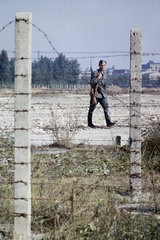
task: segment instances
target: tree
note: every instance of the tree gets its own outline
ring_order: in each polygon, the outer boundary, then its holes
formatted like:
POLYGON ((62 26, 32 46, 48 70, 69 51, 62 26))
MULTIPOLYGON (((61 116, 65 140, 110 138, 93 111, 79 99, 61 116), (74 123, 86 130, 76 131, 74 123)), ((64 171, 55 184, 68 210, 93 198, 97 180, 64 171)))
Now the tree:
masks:
POLYGON ((78 83, 79 79, 79 77, 78 77, 80 73, 80 67, 79 69, 80 65, 76 59, 74 60, 69 61, 69 63, 71 67, 71 73, 68 79, 68 83, 70 83, 74 84, 78 83))
POLYGON ((0 83, 2 84, 6 84, 7 82, 8 73, 9 63, 7 52, 4 50, 2 50, 0 56, 0 83))
POLYGON ((40 60, 37 62, 38 61, 34 61, 32 64, 32 83, 49 85, 53 79, 52 74, 52 66, 53 64, 52 60, 51 60, 46 57, 41 56, 40 60))
POLYGON ((80 70, 79 68, 80 66, 77 60, 71 60, 69 61, 62 53, 54 60, 53 65, 53 77, 56 82, 61 83, 76 84, 78 81, 79 80, 78 75, 80 74, 80 70))
POLYGON ((68 61, 65 56, 62 53, 54 60, 53 65, 53 76, 54 80, 57 80, 55 81, 60 83, 65 82, 66 75, 68 70, 67 65, 68 65, 68 61))
MULTIPOLYGON (((80 68, 80 66, 77 60, 68 60, 62 53, 53 61, 46 57, 41 56, 40 60, 38 61, 33 61, 32 64, 32 82, 33 84, 46 85, 50 85, 54 82, 60 84, 64 83, 73 84, 77 84, 79 80, 80 68)), ((0 83, 3 84, 13 84, 14 82, 14 59, 8 60, 7 52, 3 49, 0 55, 0 83)))
POLYGON ((14 59, 12 59, 9 61, 9 65, 8 74, 7 83, 14 84, 14 75, 15 69, 14 68, 15 64, 14 63, 14 59))

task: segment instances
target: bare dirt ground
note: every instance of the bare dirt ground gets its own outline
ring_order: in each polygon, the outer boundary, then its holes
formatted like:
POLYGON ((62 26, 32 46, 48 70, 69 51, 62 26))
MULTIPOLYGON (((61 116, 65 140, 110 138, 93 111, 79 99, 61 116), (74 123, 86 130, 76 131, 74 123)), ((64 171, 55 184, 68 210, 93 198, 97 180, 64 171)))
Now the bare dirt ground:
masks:
MULTIPOLYGON (((121 90, 116 88, 112 91, 108 91, 108 99, 110 108, 109 109, 112 121, 116 120, 119 122, 112 128, 107 128, 101 106, 98 104, 93 116, 93 121, 95 125, 99 126, 98 128, 94 129, 87 127, 87 116, 90 97, 88 91, 84 92, 81 90, 77 90, 73 92, 67 91, 49 91, 45 89, 33 90, 32 92, 31 113, 32 117, 31 142, 35 145, 46 145, 54 142, 53 136, 50 132, 51 122, 66 126, 68 120, 72 126, 76 120, 77 131, 72 141, 77 144, 106 145, 114 144, 115 142, 116 136, 121 136, 122 144, 127 144, 129 135, 129 124, 130 120, 129 105, 129 94, 127 90, 121 90)), ((142 127, 149 126, 159 120, 160 114, 160 106, 159 89, 142 90, 141 113, 141 119, 142 127)), ((0 91, 0 123, 1 129, 5 129, 13 131, 14 127, 14 94, 8 90, 0 91)), ((64 131, 65 133, 65 126, 64 131)))

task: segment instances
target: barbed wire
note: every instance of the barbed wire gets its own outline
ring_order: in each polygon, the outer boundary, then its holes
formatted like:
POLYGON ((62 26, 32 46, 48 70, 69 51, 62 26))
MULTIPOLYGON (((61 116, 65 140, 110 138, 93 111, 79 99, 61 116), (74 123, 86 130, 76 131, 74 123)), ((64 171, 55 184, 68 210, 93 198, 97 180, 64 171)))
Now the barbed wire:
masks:
MULTIPOLYGON (((43 34, 44 36, 47 40, 50 45, 55 53, 60 57, 61 57, 61 58, 66 64, 67 65, 70 67, 75 74, 79 75, 67 61, 67 59, 66 59, 62 56, 59 55, 63 52, 58 52, 55 47, 54 47, 52 43, 45 32, 38 27, 38 26, 31 22, 27 20, 27 22, 25 19, 25 22, 30 24, 43 34)), ((75 53, 73 54, 81 53, 86 54, 90 53, 88 54, 107 53, 126 53, 122 55, 120 54, 121 55, 116 55, 108 56, 110 55, 104 56, 92 56, 92 58, 102 58, 100 57, 108 58, 110 57, 129 56, 130 52, 124 51, 103 51, 99 52, 64 52, 67 53, 75 53)), ((150 55, 154 56, 155 55, 160 55, 160 53, 142 53, 143 56, 150 55)), ((10 22, 3 27, 0 31, 0 32, 4 30, 8 25, 16 21, 14 20, 10 22)), ((78 58, 91 58, 91 56, 84 57, 84 56, 82 57, 75 57, 78 58)), ((49 53, 54 53, 52 52, 46 52, 49 53)), ((36 51, 39 52, 39 51, 40 50, 36 51)), ((34 50, 33 52, 35 52, 34 50)))
MULTIPOLYGON (((111 51, 89 51, 91 52, 87 51, 85 52, 83 51, 79 52, 75 52, 69 51, 71 52, 67 51, 69 52, 61 51, 59 51, 59 53, 68 54, 99 54, 114 53, 112 54, 118 53, 122 53, 118 55, 114 55, 117 56, 127 56, 125 55, 129 56, 130 54, 130 52, 128 51, 117 50, 113 50, 111 51)), ((160 53, 154 52, 142 52, 141 56, 155 56, 160 55, 160 53)), ((54 52, 49 51, 33 50, 32 53, 41 53, 54 54, 54 52)), ((7 50, 5 49, 5 51, 13 53, 15 53, 15 51, 11 50, 7 50)), ((86 56, 88 57, 86 58, 91 57, 89 58, 96 57, 98 56, 94 56, 90 55, 92 56, 86 56)), ((1 51, 4 50, 4 49, 1 49, 1 51)), ((109 55, 109 57, 111 56, 113 55, 109 55)), ((57 54, 56 51, 55 53, 57 54)), ((51 57, 50 59, 52 59, 51 57)), ((77 56, 76 57, 77 59, 77 56)), ((85 56, 84 57, 85 59, 85 56)))
POLYGON ((0 33, 4 30, 10 25, 16 21, 14 20, 11 21, 4 26, 0 29, 0 33))
MULTIPOLYGON (((55 180, 61 181, 65 177, 62 175, 56 175, 50 179, 44 175, 42 176, 38 174, 38 179, 34 174, 35 170, 32 168, 32 183, 27 183, 22 180, 18 182, 24 184, 31 184, 32 187, 40 188, 38 194, 32 197, 26 198, 15 198, 13 195, 13 185, 17 183, 13 177, 14 170, 10 170, 16 165, 21 164, 30 164, 34 168, 43 167, 43 175, 47 165, 48 166, 59 166, 61 169, 62 164, 54 162, 54 157, 52 157, 51 162, 42 157, 40 159, 36 158, 26 163, 23 162, 19 163, 9 160, 9 158, 15 159, 14 158, 13 154, 4 151, 4 146, 1 146, 1 152, 2 158, 6 160, 9 164, 3 168, 3 173, 1 170, 0 179, 0 184, 3 189, 2 190, 0 196, 3 211, 6 212, 5 223, 9 220, 7 216, 11 218, 22 215, 14 212, 13 207, 13 200, 30 200, 36 204, 36 207, 29 216, 36 217, 36 225, 40 218, 41 227, 46 219, 46 213, 52 217, 52 230, 53 228, 53 219, 56 218, 54 210, 58 199, 58 207, 63 210, 62 204, 68 205, 67 213, 74 217, 74 213, 77 219, 81 217, 78 211, 73 213, 73 208, 69 207, 75 203, 80 204, 79 200, 80 196, 80 193, 85 193, 85 197, 83 204, 88 205, 87 191, 93 191, 95 189, 101 188, 105 194, 107 189, 111 195, 111 189, 113 190, 114 194, 117 193, 129 191, 129 181, 127 186, 123 181, 114 178, 114 182, 111 184, 108 178, 110 173, 109 174, 101 173, 94 173, 94 179, 87 181, 83 179, 83 176, 79 175, 76 180, 77 184, 75 194, 77 199, 75 200, 73 193, 71 184, 73 183, 67 180, 73 181, 76 177, 68 177, 65 183, 65 185, 69 190, 65 196, 64 189, 59 188, 61 183, 57 184, 57 195, 50 192, 51 186, 55 185, 55 180), (46 201, 48 202, 53 201, 50 209, 48 206, 48 212, 46 201), (41 201, 43 204, 37 207, 37 203, 41 201), (7 186, 7 191, 4 190, 3 186, 7 186), (7 201, 11 201, 8 208, 7 201), (43 189, 45 189, 45 194, 43 197, 43 189), (79 183, 79 178, 83 181, 79 183)), ((56 111, 59 109, 62 113, 63 110, 70 111, 76 110, 78 104, 69 104, 69 97, 63 106, 59 104, 53 108, 46 107, 46 102, 32 102, 32 108, 34 105, 38 108, 30 110, 36 115, 32 120, 31 133, 36 135, 34 140, 42 142, 40 146, 32 149, 32 156, 41 153, 35 152, 41 148, 43 152, 47 146, 53 146, 53 139, 49 143, 44 137, 39 130, 46 131, 51 130, 47 122, 44 120, 42 115, 46 117, 46 112, 51 110, 56 111), (37 139, 39 135, 41 139, 37 139), (44 147, 42 144, 43 139, 44 147), (40 125, 36 122, 40 122, 40 125), (36 131, 38 128, 38 134, 36 131), (41 105, 41 108, 38 106, 41 105)), ((152 173, 148 173, 147 184, 143 182, 142 186, 147 192, 151 192, 152 199, 137 202, 140 204, 147 204, 153 208, 159 203, 158 196, 160 184, 156 182, 156 177, 154 178, 152 173)), ((114 98, 119 103, 109 105, 112 108, 121 109, 122 116, 116 110, 114 117, 119 118, 123 117, 127 123, 121 122, 120 127, 125 127, 129 128, 129 110, 132 106, 117 94, 111 92, 110 96, 114 98), (128 110, 128 114, 124 115, 124 107, 128 110)), ((155 113, 148 116, 148 112, 140 114, 142 117, 149 120, 152 125, 156 124, 158 122, 149 118, 158 117, 158 109, 155 113)), ((158 100, 155 102, 142 102, 141 107, 146 107, 159 108, 159 103, 158 100)), ((96 139, 97 144, 101 141, 101 145, 108 145, 113 143, 113 139, 106 140, 96 139)), ((88 111, 88 107, 87 103, 78 103, 79 111, 82 109, 88 111)), ((4 103, 1 102, 2 111, 8 105, 10 100, 15 94, 12 93, 10 98, 4 103)), ((128 161, 126 162, 121 162, 121 168, 129 169, 130 165, 128 161)), ((55 52, 59 54, 50 42, 46 34, 36 26, 37 29, 43 33, 55 52)), ((11 117, 9 113, 14 112, 13 105, 7 108, 7 114, 11 117)), ((85 165, 85 163, 81 162, 76 163, 75 158, 73 163, 74 167, 85 165)), ((158 163, 153 165, 152 164, 145 164, 145 167, 149 167, 154 166, 155 168, 160 166, 158 163)), ((42 94, 48 95, 47 91, 43 91, 42 93, 37 93, 41 99, 42 94)), ((90 166, 95 165, 95 158, 90 162, 90 166)), ((139 128, 148 126, 147 122, 142 125, 137 127, 139 128)), ((10 125, 14 118, 9 118, 9 125, 10 125)), ((12 23, 11 22, 5 26, 0 32, 12 23)), ((124 204, 124 196, 129 196, 125 194, 121 200, 124 204)), ((97 117, 102 119, 101 112, 97 117)), ((57 214, 61 214, 61 210, 57 210, 57 214)), ((110 129, 111 133, 111 138, 113 138, 112 129, 110 129)), ((90 144, 94 144, 94 139, 92 139, 90 144)), ((65 167, 70 165, 65 161, 65 167)), ((10 147, 6 141, 6 148, 10 147)), ((85 113, 83 113, 82 118, 86 117, 85 113)), ((84 140, 80 138, 76 140, 82 141, 84 140)), ((40 76, 47 76, 45 73, 40 76)), ((53 172, 53 175, 56 171, 56 167, 53 172)), ((96 209, 96 202, 93 208, 96 209)), ((116 203, 117 205, 118 199, 117 195, 116 203)), ((7 125, 8 129, 12 127, 7 125)), ((85 130, 87 127, 82 126, 85 130)), ((142 173, 142 177, 146 178, 142 173)), ((3 218, 4 214, 0 217, 3 218)), ((33 140, 31 136, 31 142, 33 140)), ((138 147, 137 150, 141 150, 138 147)), ((128 53, 126 53, 128 57, 128 53)), ((79 204, 78 208, 80 208, 79 204)))
MULTIPOLYGON (((52 48, 54 53, 55 52, 68 66, 69 66, 74 74, 79 75, 68 62, 67 59, 66 59, 62 56, 60 56, 60 52, 57 51, 55 47, 54 47, 52 43, 45 32, 38 27, 38 26, 31 22, 27 20, 27 22, 25 19, 25 22, 30 24, 43 34, 46 39, 52 48)), ((89 53, 125 53, 125 55, 123 54, 123 56, 125 56, 129 56, 129 52, 123 51, 105 51, 103 52, 89 52, 89 53)), ((12 21, 5 25, 0 31, 0 32, 4 30, 6 27, 14 22, 16 22, 14 21, 16 20, 12 21)), ((151 55, 155 54, 155 53, 144 53, 141 55, 145 54, 144 55, 148 54, 146 55, 153 54, 151 55)), ((122 55, 113 55, 112 57, 117 57, 122 55)), ((81 80, 87 80, 82 77, 81 76, 81 80)), ((105 57, 110 57, 112 56, 102 56, 105 57)), ((20 59, 15 59, 15 61, 19 60, 20 59)), ((78 53, 84 53, 83 51, 78 53)), ((98 58, 101 56, 95 56, 98 58)), ((158 56, 159 54, 160 53, 156 53, 158 56)), ((90 56, 88 57, 86 58, 88 58, 92 57, 90 56)), ((118 97, 115 98, 118 100, 118 97)), ((87 53, 88 54, 88 52, 86 52, 85 53, 87 53)), ((92 58, 94 57, 93 55, 92 58)))
MULTIPOLYGON (((143 75, 148 74, 155 73, 159 74, 159 72, 158 71, 154 69, 150 69, 149 72, 145 69, 138 70, 140 71, 134 70, 130 71, 129 69, 113 69, 113 72, 111 76, 108 71, 111 69, 109 68, 104 71, 107 73, 108 80, 110 78, 116 79, 115 78, 123 77, 125 81, 130 80, 130 73, 138 73, 143 75), (123 70, 128 71, 126 72, 122 72, 123 70), (120 74, 118 77, 117 74, 120 74), (127 77, 127 79, 124 78, 127 77)), ((58 75, 62 77, 62 73, 65 74, 63 78, 66 79, 68 74, 71 76, 77 76, 77 74, 73 72, 74 73, 68 73, 67 69, 66 71, 62 69, 62 70, 51 71, 53 70, 49 71, 51 72, 38 73, 24 74, 27 76, 37 77, 40 76, 48 77, 48 75, 51 79, 56 81, 56 79, 52 79, 52 75, 55 74, 56 74, 58 78, 58 75)), ((81 78, 78 80, 86 80, 87 77, 90 78, 90 71, 86 72, 84 69, 84 71, 80 71, 78 74, 78 76, 81 75, 81 78)), ((9 73, 0 73, 0 77, 3 77, 4 79, 8 77, 13 77, 13 74, 9 73)), ((139 81, 143 78, 136 78, 137 81, 139 81)), ((41 78, 38 80, 45 80, 45 78, 41 79, 41 78)), ((149 81, 157 81, 155 80, 149 79, 151 80, 149 81)), ((15 74, 14 76, 16 76, 15 74)), ((159 76, 158 74, 157 76, 159 76)), ((65 84, 67 84, 66 82, 65 84)))
MULTIPOLYGON (((123 109, 124 107, 128 109, 128 112, 130 108, 131 110, 131 106, 129 102, 129 99, 127 100, 128 102, 124 101, 119 95, 114 94, 114 98, 121 104, 110 104, 110 108, 112 111, 112 108, 121 108, 123 109)), ((68 103, 62 106, 61 105, 61 109, 69 111, 72 110, 76 110, 76 106, 73 104, 68 104, 68 103)), ((155 103, 154 104, 152 100, 149 104, 148 102, 147 104, 142 102, 141 105, 142 108, 149 107, 157 107, 159 106, 159 102, 155 103)), ((1 107, 4 107, 8 105, 10 100, 13 99, 13 93, 10 94, 12 95, 8 98, 7 99, 5 103, 1 104, 1 107)), ((148 115, 148 113, 141 113, 141 116, 145 118, 146 119, 150 120, 151 116, 148 115)), ((50 93, 46 91, 36 93, 40 96, 43 95, 51 94, 50 93)), ((84 109, 88 108, 88 106, 83 104, 79 103, 79 107, 80 109, 84 109)), ((60 109, 60 106, 56 105, 58 106, 54 108, 52 108, 52 111, 60 109)), ((155 114, 152 114, 152 119, 154 116, 157 117, 159 115, 157 111, 155 114)), ((13 109, 8 109, 9 112, 13 112, 13 109)), ((152 120, 153 124, 155 121, 156 120, 152 120)), ((44 108, 45 109, 46 109, 45 105, 44 108)), ((121 117, 119 116, 117 115, 117 117, 121 117)), ((88 93, 89 95, 89 90, 88 93)), ((48 110, 49 112, 49 107, 48 110)))
MULTIPOLYGON (((91 54, 108 53, 124 53, 122 54, 110 56, 108 55, 106 56, 102 56, 105 57, 110 57, 125 56, 129 56, 129 52, 123 51, 105 51, 101 52, 76 52, 74 53, 89 54, 87 53, 91 54)), ((57 55, 58 53, 58 56, 60 56, 60 52, 58 52, 51 42, 48 37, 45 33, 45 32, 40 29, 39 27, 32 23, 28 21, 25 21, 29 23, 44 35, 48 42, 51 46, 53 50, 57 55)), ((5 25, 0 31, 0 32, 4 30, 7 26, 14 22, 16 22, 14 21, 16 20, 12 21, 5 25)), ((159 55, 159 53, 144 53, 141 55, 159 55)), ((68 63, 63 57, 61 57, 68 66, 74 71, 75 70, 71 68, 73 67, 69 64, 68 63)), ((118 96, 112 95, 113 96, 118 100, 119 100, 118 96)), ((91 58, 96 57, 103 57, 101 56, 92 56, 93 57, 91 58)), ((84 58, 90 58, 91 56, 87 56, 87 57, 84 58)), ((21 59, 15 59, 15 61, 19 60, 21 59)), ((49 53, 53 53, 54 52, 49 52, 49 53)), ((46 76, 46 74, 43 75, 46 76)), ((124 103, 123 103, 124 105, 126 104, 124 103)), ((72 52, 67 52, 70 53, 72 52)))

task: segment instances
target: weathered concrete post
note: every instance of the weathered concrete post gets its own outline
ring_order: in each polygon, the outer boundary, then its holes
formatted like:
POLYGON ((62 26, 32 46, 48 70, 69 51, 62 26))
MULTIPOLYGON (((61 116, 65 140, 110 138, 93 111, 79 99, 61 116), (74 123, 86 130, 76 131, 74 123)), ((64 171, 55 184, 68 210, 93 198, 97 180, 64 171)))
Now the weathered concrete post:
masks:
POLYGON ((15 152, 14 150, 15 158, 15 168, 14 185, 15 191, 14 195, 15 201, 14 199, 15 214, 14 223, 15 239, 30 239, 31 235, 31 174, 31 158, 30 147, 31 145, 30 140, 31 118, 30 120, 31 110, 31 45, 32 25, 26 21, 32 22, 32 18, 31 13, 16 13, 15 39, 15 147, 15 152))
POLYGON ((130 186, 132 194, 132 201, 137 200, 137 197, 139 197, 141 193, 141 89, 142 75, 141 71, 142 61, 141 62, 142 54, 142 30, 140 29, 134 29, 130 31, 130 186))

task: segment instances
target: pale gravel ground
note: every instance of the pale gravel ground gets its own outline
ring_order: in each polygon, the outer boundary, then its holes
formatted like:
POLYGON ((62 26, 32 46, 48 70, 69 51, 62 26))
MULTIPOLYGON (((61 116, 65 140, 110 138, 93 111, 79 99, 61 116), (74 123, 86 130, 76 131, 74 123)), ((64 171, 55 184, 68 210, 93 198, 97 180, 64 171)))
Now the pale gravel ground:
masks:
MULTIPOLYGON (((52 139, 48 132, 46 128, 50 127, 50 121, 54 118, 50 116, 52 111, 54 114, 55 121, 62 126, 65 125, 68 120, 73 121, 77 120, 79 128, 74 138, 74 143, 81 143, 95 145, 106 145, 115 143, 115 139, 117 135, 121 136, 122 140, 122 144, 126 144, 128 140, 129 134, 129 95, 125 94, 121 95, 108 96, 108 99, 110 107, 110 115, 112 120, 118 120, 118 124, 111 129, 103 128, 91 129, 87 127, 87 117, 89 102, 89 95, 69 94, 62 94, 44 95, 38 94, 40 95, 32 96, 32 111, 31 109, 32 117, 32 135, 31 133, 32 144, 40 145, 44 144, 48 144, 52 142, 52 139)), ((148 126, 152 124, 160 118, 160 102, 159 95, 148 95, 144 94, 146 95, 142 95, 142 111, 141 109, 142 116, 141 121, 143 127, 148 126)), ((1 96, 0 103, 0 121, 1 129, 6 129, 13 130, 14 126, 14 97, 9 96, 1 96)), ((94 113, 93 117, 93 121, 95 125, 101 126, 105 126, 105 122, 103 113, 102 109, 100 105, 98 105, 94 113)))

